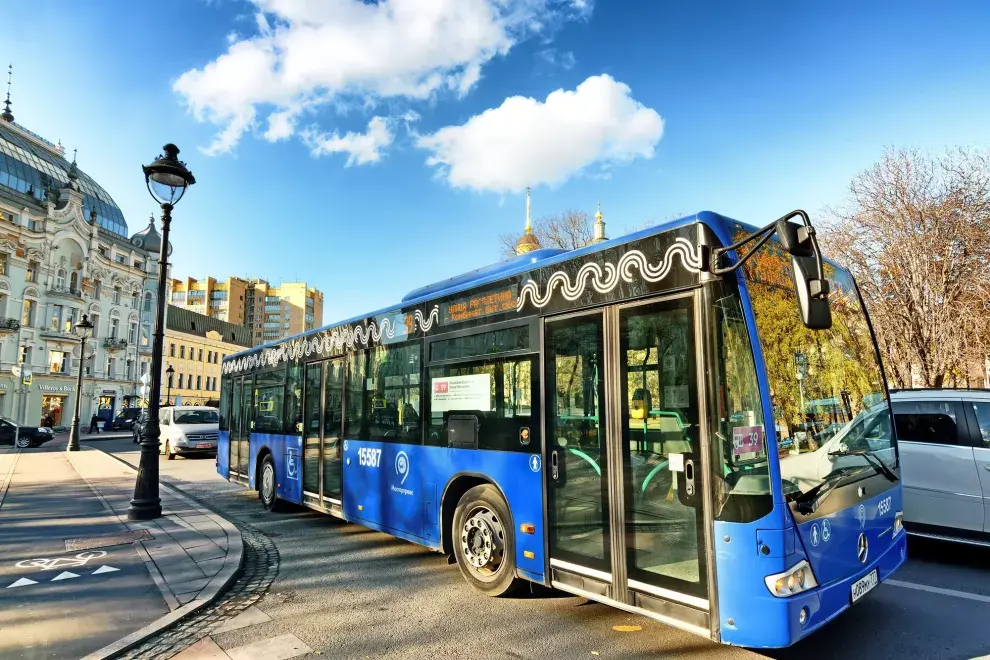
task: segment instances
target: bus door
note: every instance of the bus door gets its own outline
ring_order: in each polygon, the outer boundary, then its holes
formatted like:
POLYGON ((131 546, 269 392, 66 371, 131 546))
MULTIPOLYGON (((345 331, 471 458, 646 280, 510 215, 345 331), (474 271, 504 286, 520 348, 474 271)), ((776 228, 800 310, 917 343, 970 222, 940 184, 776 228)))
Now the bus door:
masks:
POLYGON ((548 516, 550 574, 555 588, 642 610, 645 614, 709 636, 708 545, 703 478, 699 372, 700 352, 695 294, 547 319, 544 327, 548 516))
POLYGON ((305 500, 327 508, 337 509, 341 506, 342 484, 342 456, 341 452, 343 369, 344 357, 306 364, 303 410, 303 431, 304 453, 303 486, 305 500))
POLYGON ((252 390, 253 376, 235 377, 232 381, 233 395, 230 411, 229 434, 229 474, 246 483, 250 476, 250 464, 249 446, 252 412, 252 390))

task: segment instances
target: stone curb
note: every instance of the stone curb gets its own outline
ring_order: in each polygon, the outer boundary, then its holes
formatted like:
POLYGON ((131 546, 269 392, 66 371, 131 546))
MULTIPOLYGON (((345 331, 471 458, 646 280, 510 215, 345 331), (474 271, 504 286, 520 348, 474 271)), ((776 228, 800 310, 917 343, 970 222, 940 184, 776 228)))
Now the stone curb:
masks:
MULTIPOLYGON (((160 482, 160 489, 198 511, 218 524, 226 533, 228 541, 228 548, 223 567, 198 594, 197 598, 165 615, 135 632, 86 656, 81 660, 108 660, 116 657, 214 602, 237 578, 240 572, 243 560, 243 541, 240 531, 230 522, 203 506, 174 487, 160 482)), ((132 466, 114 456, 94 447, 88 449, 100 452, 122 464, 132 471, 137 472, 132 466)), ((158 580, 162 579, 160 575, 156 576, 149 566, 154 581, 158 584, 158 580)), ((131 522, 121 519, 124 524, 131 522)))
POLYGON ((5 475, 0 475, 0 498, 0 506, 1 508, 9 487, 9 485, 12 480, 20 452, 20 450, 12 446, 10 452, 4 452, 4 455, 13 454, 9 469, 5 475))

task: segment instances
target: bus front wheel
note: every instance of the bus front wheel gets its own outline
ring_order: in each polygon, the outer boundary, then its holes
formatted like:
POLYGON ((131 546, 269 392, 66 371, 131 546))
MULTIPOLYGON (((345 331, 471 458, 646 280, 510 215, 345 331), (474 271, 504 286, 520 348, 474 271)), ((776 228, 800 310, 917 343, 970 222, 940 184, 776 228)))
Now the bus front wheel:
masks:
POLYGON ((514 530, 512 526, 507 504, 495 487, 485 484, 470 489, 461 498, 453 516, 452 538, 455 555, 460 571, 469 584, 483 594, 495 597, 509 595, 521 586, 522 580, 516 577, 514 530))
POLYGON ((281 503, 277 496, 276 487, 276 475, 274 461, 271 455, 269 454, 264 457, 260 474, 259 496, 264 509, 271 512, 278 512, 281 508, 281 503))

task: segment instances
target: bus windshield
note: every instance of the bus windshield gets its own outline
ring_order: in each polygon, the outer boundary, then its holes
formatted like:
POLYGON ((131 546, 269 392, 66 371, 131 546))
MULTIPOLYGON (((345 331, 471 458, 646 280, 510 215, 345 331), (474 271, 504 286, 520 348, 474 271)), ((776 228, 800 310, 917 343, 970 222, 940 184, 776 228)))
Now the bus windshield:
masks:
POLYGON ((867 321, 853 278, 846 270, 826 263, 826 275, 831 287, 832 327, 826 330, 809 330, 803 325, 795 308, 789 261, 774 242, 745 269, 756 323, 761 341, 769 383, 783 490, 791 501, 842 475, 844 481, 855 475, 885 474, 891 485, 896 482, 897 454, 882 373, 867 321))

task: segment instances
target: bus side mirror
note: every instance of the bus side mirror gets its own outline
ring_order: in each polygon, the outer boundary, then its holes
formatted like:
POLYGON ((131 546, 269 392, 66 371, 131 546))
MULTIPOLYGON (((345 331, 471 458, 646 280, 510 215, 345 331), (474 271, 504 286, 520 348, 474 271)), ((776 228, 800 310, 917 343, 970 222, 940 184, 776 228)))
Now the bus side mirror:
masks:
POLYGON ((793 256, 808 257, 814 257, 814 252, 811 239, 812 234, 807 227, 790 222, 785 218, 780 218, 775 225, 775 232, 784 250, 793 256))
POLYGON ((817 278, 817 263, 815 257, 793 255, 792 260, 792 277, 802 321, 807 328, 815 330, 831 329, 832 323, 830 307, 828 298, 829 288, 828 280, 817 278))

